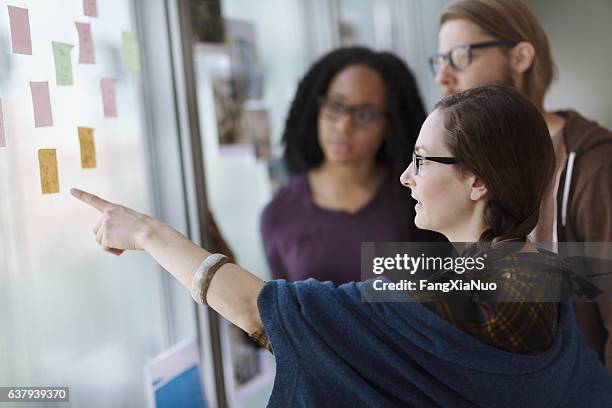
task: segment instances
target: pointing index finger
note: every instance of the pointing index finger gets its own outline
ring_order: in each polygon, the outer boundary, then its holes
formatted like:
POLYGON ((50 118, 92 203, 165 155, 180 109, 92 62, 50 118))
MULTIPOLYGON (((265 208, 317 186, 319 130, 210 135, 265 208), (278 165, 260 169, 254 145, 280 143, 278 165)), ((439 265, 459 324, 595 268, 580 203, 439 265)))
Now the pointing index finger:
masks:
POLYGON ((87 204, 93 207, 102 212, 110 208, 113 204, 97 196, 87 192, 74 188, 72 188, 70 192, 74 197, 87 204))

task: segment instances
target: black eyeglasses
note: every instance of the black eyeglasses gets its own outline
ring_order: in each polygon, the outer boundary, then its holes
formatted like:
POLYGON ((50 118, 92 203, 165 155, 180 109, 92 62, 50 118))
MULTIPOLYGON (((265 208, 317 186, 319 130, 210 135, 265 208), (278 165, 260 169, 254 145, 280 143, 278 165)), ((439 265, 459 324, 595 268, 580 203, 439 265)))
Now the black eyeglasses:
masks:
POLYGON ((470 44, 464 44, 453 47, 449 52, 445 53, 436 54, 429 58, 430 66, 434 75, 437 75, 444 67, 448 63, 454 70, 461 70, 466 68, 471 64, 472 58, 472 50, 500 46, 514 46, 516 42, 508 40, 493 40, 489 41, 470 44))
POLYGON ((321 111, 324 117, 334 121, 337 120, 342 116, 347 113, 351 115, 356 125, 363 127, 367 127, 389 116, 386 112, 381 112, 373 108, 366 105, 349 107, 339 102, 322 97, 318 99, 321 111))
POLYGON ((425 156, 421 156, 413 152, 412 159, 412 163, 414 163, 415 169, 415 175, 419 175, 419 170, 421 166, 423 161, 426 160, 444 164, 457 164, 461 162, 461 158, 451 157, 447 157, 425 156))

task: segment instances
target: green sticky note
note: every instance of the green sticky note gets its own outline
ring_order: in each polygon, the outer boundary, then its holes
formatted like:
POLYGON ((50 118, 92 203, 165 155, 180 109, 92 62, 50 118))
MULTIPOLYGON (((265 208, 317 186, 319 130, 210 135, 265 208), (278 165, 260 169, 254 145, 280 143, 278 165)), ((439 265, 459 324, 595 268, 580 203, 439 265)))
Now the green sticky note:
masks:
POLYGON ((135 38, 134 33, 130 32, 122 32, 123 57, 125 69, 129 71, 138 71, 140 68, 140 63, 138 43, 135 38))
POLYGON ((70 53, 74 45, 57 42, 52 42, 52 45, 55 63, 56 75, 56 81, 58 86, 64 86, 73 85, 73 79, 71 57, 70 53))

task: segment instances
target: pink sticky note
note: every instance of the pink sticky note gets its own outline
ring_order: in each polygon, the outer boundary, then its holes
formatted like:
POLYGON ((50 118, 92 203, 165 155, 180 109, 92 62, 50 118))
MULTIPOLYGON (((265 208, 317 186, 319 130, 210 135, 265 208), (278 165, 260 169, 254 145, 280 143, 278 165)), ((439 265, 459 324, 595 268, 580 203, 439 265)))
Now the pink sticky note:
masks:
POLYGON ((88 16, 93 17, 98 17, 96 0, 83 0, 84 15, 88 16))
POLYGON ((53 122, 49 90, 48 82, 30 82, 32 96, 32 100, 34 111, 35 127, 53 126, 53 122))
POLYGON ((5 129, 4 124, 3 114, 2 105, 2 100, 0 97, 0 147, 6 147, 5 129))
POLYGON ((117 117, 116 93, 115 91, 116 79, 104 78, 100 80, 101 85, 102 99, 103 103, 104 115, 106 117, 117 117))
POLYGON ((28 9, 11 6, 8 6, 8 10, 10 22, 13 53, 21 54, 32 55, 32 49, 30 27, 28 9))
POLYGON ((77 22, 76 25, 79 37, 79 63, 90 64, 95 64, 95 53, 91 29, 91 25, 88 23, 81 23, 77 22))

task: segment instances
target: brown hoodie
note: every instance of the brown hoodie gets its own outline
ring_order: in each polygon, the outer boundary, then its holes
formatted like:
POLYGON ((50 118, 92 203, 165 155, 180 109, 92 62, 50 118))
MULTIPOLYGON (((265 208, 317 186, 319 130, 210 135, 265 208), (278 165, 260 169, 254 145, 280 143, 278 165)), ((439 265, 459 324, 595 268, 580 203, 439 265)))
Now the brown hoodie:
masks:
MULTIPOLYGON (((558 242, 612 242, 612 132, 603 128, 597 123, 586 119, 574 111, 554 112, 564 117, 566 121, 563 130, 563 134, 567 155, 565 167, 560 177, 557 192, 556 221, 558 242)), ((576 303, 576 313, 578 324, 588 343, 593 347, 607 367, 612 371, 612 302, 583 303, 576 303)))

